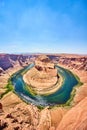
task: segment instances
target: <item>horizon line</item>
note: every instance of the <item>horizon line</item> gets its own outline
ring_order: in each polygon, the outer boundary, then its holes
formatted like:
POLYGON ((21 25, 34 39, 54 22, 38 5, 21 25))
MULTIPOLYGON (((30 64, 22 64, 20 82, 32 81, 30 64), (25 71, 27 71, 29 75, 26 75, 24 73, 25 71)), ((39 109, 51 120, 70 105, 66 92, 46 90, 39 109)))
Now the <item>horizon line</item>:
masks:
POLYGON ((64 53, 66 52, 62 53, 60 53, 54 52, 56 53, 52 52, 54 53, 50 52, 52 53, 48 52, 16 52, 10 53, 6 52, 8 53, 0 52, 0 54, 13 54, 18 55, 16 54, 21 55, 25 54, 23 55, 27 54, 25 55, 30 54, 34 55, 37 54, 35 55, 42 54, 48 54, 52 55, 50 54, 54 55, 58 54, 59 55, 87 55, 87 54, 83 53, 64 53))

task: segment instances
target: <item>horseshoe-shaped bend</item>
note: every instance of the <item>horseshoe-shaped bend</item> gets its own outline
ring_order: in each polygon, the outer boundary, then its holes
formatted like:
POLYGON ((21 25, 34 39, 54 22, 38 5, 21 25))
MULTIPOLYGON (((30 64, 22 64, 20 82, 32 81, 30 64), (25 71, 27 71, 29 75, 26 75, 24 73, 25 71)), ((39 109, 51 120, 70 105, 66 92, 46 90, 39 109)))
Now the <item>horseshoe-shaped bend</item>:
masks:
POLYGON ((78 85, 78 81, 75 75, 70 71, 64 68, 57 65, 54 65, 54 68, 51 67, 52 64, 46 66, 50 69, 46 69, 45 63, 44 66, 44 70, 39 66, 36 65, 36 63, 33 63, 29 65, 28 66, 12 75, 11 79, 10 79, 14 87, 15 93, 21 98, 25 101, 29 103, 31 103, 38 106, 52 106, 66 103, 70 98, 71 94, 72 91, 75 86, 78 85), (38 72, 34 69, 40 70, 40 72, 38 72), (46 82, 46 78, 47 80, 47 85, 46 82), (53 71, 52 72, 52 73, 49 72, 53 71), (46 75, 47 73, 47 77, 46 75), (49 78, 48 76, 49 74, 49 78))

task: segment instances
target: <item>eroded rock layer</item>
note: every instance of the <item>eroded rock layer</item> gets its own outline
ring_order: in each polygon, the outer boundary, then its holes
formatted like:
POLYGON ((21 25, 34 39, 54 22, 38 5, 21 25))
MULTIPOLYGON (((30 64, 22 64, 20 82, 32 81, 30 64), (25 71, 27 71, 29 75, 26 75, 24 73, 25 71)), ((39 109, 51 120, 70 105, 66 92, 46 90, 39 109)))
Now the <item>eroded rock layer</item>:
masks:
POLYGON ((29 85, 36 89, 36 87, 38 91, 43 89, 45 88, 49 88, 57 84, 58 80, 57 68, 56 70, 54 66, 54 65, 48 57, 44 55, 40 56, 39 55, 35 61, 35 66, 27 72, 24 76, 24 81, 29 85))

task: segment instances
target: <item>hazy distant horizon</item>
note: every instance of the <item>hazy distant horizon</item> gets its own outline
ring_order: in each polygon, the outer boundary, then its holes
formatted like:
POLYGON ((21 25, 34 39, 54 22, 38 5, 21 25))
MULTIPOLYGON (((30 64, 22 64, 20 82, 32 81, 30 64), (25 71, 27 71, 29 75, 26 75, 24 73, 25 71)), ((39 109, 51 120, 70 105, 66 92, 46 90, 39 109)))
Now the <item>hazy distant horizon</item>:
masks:
POLYGON ((87 56, 87 52, 86 54, 84 53, 85 54, 75 53, 47 53, 35 52, 18 52, 8 53, 0 52, 0 54, 7 54, 20 55, 39 55, 37 54, 42 55, 46 55, 44 54, 49 55, 78 55, 87 56))

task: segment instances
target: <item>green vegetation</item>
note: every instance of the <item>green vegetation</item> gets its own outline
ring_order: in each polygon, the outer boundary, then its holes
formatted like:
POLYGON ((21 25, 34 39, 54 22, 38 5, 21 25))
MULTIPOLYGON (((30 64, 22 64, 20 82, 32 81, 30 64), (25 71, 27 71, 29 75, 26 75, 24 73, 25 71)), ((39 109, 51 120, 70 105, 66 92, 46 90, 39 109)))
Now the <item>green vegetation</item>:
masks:
MULTIPOLYGON (((78 87, 84 84, 81 82, 80 83, 80 78, 76 75, 67 69, 64 68, 67 72, 73 74, 73 75, 76 79, 78 82, 79 83, 75 86, 74 86, 69 99, 65 104, 61 104, 53 106, 49 106, 49 109, 54 108, 57 106, 58 107, 69 107, 67 108, 72 107, 72 102, 74 97, 76 93, 76 87, 78 87)), ((15 77, 14 76, 14 73, 8 81, 8 84, 5 86, 6 90, 2 95, 1 93, 1 97, 0 98, 1 98, 6 94, 11 91, 13 91, 16 95, 15 89, 14 91, 14 86, 12 85, 11 78, 15 77)), ((27 85, 25 82, 24 88, 27 92, 28 91, 34 96, 35 96, 39 94, 37 93, 36 92, 33 88, 34 87, 27 85)), ((19 72, 21 72, 21 76, 22 75, 27 72, 28 71, 26 71, 23 69, 15 73, 16 74, 19 72)), ((61 76, 61 73, 59 73, 59 77, 63 79, 62 81, 62 85, 65 79, 64 78, 64 77, 61 76)), ((40 105, 38 106, 37 106, 41 111, 44 107, 40 105)), ((30 104, 28 102, 24 100, 19 96, 22 100, 28 104, 30 104)), ((18 76, 17 74, 17 76, 16 79, 18 76)))
POLYGON ((81 82, 79 77, 78 76, 67 69, 66 70, 71 73, 72 73, 78 82, 79 83, 75 86, 74 86, 69 99, 65 104, 57 105, 63 107, 68 107, 66 106, 71 107, 72 107, 72 102, 74 97, 76 93, 76 88, 81 86, 82 85, 84 84, 81 82))
POLYGON ((45 108, 42 106, 37 106, 39 110, 41 110, 45 108))
POLYGON ((26 91, 28 91, 34 96, 38 95, 36 92, 33 88, 34 87, 32 87, 25 83, 25 87, 26 91))
POLYGON ((10 80, 9 78, 8 84, 5 86, 6 90, 3 94, 2 92, 0 99, 1 98, 6 94, 11 91, 14 91, 14 88, 11 81, 10 80))

